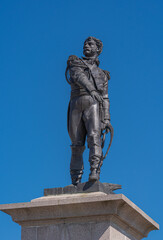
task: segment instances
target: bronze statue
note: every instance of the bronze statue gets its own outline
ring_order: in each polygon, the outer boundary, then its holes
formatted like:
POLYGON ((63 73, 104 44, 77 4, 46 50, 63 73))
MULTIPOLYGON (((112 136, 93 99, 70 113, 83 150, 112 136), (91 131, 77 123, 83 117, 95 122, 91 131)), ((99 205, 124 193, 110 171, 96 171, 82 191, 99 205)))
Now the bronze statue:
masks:
POLYGON ((85 141, 87 136, 88 149, 90 149, 89 154, 90 170, 89 181, 95 181, 99 180, 102 163, 108 152, 112 141, 113 133, 113 129, 110 123, 110 114, 109 110, 110 106, 108 95, 108 81, 110 78, 110 73, 99 68, 99 62, 98 57, 102 51, 103 45, 101 41, 93 37, 89 37, 84 41, 83 53, 86 57, 79 58, 73 54, 68 58, 66 72, 66 78, 71 87, 71 97, 68 110, 68 132, 72 143, 71 148, 72 152, 70 168, 71 177, 73 185, 77 185, 81 180, 83 172, 83 153, 85 149, 85 141), (103 156, 102 149, 104 145, 105 138, 105 134, 110 131, 111 134, 110 143, 105 156, 103 156))

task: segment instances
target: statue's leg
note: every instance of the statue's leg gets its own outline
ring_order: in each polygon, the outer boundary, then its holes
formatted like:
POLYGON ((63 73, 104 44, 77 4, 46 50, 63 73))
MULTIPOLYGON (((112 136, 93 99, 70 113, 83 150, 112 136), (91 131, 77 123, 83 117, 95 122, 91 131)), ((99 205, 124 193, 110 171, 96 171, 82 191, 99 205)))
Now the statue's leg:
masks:
POLYGON ((72 144, 71 148, 72 152, 71 158, 70 171, 72 182, 72 184, 76 185, 77 184, 81 182, 81 180, 83 172, 83 153, 85 149, 85 146, 79 146, 77 145, 73 146, 72 144))
POLYGON ((82 118, 81 100, 80 97, 78 98, 76 98, 70 102, 69 122, 69 135, 71 139, 72 144, 71 147, 72 154, 71 156, 70 171, 72 182, 72 184, 76 185, 77 184, 81 181, 81 179, 83 172, 83 154, 85 147, 86 130, 82 118))
POLYGON ((102 153, 101 144, 101 138, 100 133, 101 135, 101 130, 99 114, 99 104, 96 102, 90 97, 90 105, 84 112, 84 120, 87 132, 87 138, 88 146, 90 150, 89 155, 90 168, 91 172, 89 177, 89 181, 95 181, 99 179, 98 168, 99 166, 102 153))
POLYGON ((100 163, 97 170, 98 175, 100 176, 101 168, 103 164, 103 156, 101 156, 100 163))

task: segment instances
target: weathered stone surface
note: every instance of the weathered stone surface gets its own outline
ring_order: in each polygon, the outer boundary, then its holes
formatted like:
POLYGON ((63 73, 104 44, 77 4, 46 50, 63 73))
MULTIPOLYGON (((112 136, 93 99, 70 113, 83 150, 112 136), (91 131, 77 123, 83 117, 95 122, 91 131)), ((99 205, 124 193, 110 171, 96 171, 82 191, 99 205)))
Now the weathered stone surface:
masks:
POLYGON ((138 240, 146 237, 151 230, 159 229, 159 225, 155 222, 133 203, 122 194, 107 194, 99 192, 95 193, 91 193, 69 194, 53 196, 42 197, 38 199, 35 199, 28 203, 23 203, 0 205, 0 210, 12 216, 13 221, 19 223, 22 227, 22 240, 77 240, 134 240, 138 240))
POLYGON ((34 240, 74 240, 78 239, 79 240, 132 240, 141 239, 141 237, 138 233, 136 238, 131 234, 126 232, 123 228, 121 229, 114 223, 113 225, 113 221, 109 219, 104 220, 100 222, 98 222, 97 218, 95 221, 95 218, 93 222, 92 219, 90 222, 86 223, 74 223, 62 224, 37 226, 33 227, 22 227, 22 234, 23 240, 29 240, 27 239, 34 240))
POLYGON ((110 236, 110 219, 108 219, 108 221, 97 222, 93 223, 91 229, 92 227, 92 239, 99 240, 99 239, 106 240, 111 239, 110 236))
POLYGON ((58 225, 51 225, 47 226, 43 226, 35 228, 37 229, 37 239, 35 240, 53 240, 53 239, 57 240, 61 239, 60 236, 60 232, 59 232, 60 230, 58 225))
POLYGON ((103 192, 109 194, 113 194, 113 191, 119 189, 121 189, 121 185, 108 183, 102 183, 98 181, 94 182, 92 182, 78 183, 77 186, 76 186, 72 184, 68 186, 61 188, 56 188, 44 189, 44 196, 55 195, 67 194, 84 193, 99 192, 103 192))
POLYGON ((21 240, 37 240, 37 228, 33 227, 24 227, 23 229, 22 227, 21 236, 21 240))

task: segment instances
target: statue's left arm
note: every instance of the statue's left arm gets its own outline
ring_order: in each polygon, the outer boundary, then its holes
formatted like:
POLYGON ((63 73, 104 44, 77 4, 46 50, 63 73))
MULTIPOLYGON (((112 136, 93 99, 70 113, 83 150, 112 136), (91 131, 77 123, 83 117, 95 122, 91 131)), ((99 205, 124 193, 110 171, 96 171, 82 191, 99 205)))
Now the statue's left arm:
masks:
POLYGON ((108 94, 105 94, 103 97, 103 106, 104 116, 104 120, 109 120, 110 122, 110 103, 109 99, 108 94))
POLYGON ((110 103, 108 95, 108 80, 110 80, 110 73, 108 71, 104 71, 104 72, 106 76, 106 80, 104 84, 103 97, 103 102, 102 106, 103 112, 103 118, 102 120, 104 124, 104 126, 105 128, 110 121, 110 103))

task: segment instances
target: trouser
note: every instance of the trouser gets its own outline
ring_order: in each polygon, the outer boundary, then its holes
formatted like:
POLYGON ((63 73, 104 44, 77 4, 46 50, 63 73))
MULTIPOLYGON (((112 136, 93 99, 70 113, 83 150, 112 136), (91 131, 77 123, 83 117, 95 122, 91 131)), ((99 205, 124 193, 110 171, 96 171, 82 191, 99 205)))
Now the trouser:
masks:
POLYGON ((85 140, 87 135, 87 141, 89 150, 89 160, 91 168, 91 171, 98 168, 100 160, 102 154, 101 143, 101 136, 100 138, 101 130, 99 114, 99 103, 93 100, 92 96, 82 96, 74 98, 70 101, 69 117, 68 129, 72 144, 71 147, 72 152, 70 168, 72 179, 78 178, 79 182, 83 172, 83 154, 85 147, 85 140))

